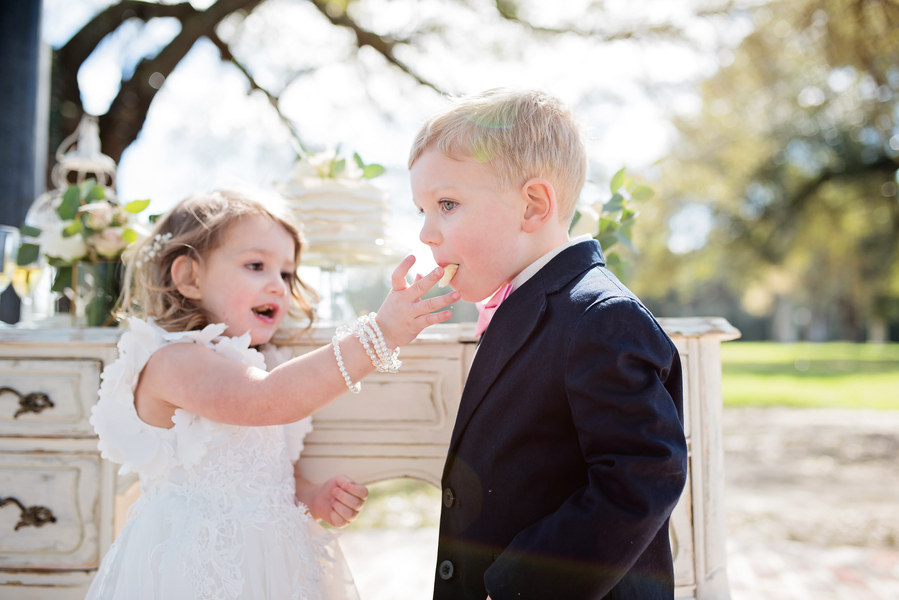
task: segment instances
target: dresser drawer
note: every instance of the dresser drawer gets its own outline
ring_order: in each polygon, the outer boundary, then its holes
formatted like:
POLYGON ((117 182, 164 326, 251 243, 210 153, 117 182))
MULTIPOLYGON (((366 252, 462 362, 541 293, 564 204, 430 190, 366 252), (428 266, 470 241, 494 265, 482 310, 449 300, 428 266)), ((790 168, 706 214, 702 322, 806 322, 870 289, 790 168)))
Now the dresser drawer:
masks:
POLYGON ((99 533, 98 520, 101 485, 101 460, 99 454, 85 451, 41 452, 17 452, 0 450, 0 498, 6 501, 0 512, 0 570, 18 569, 67 570, 96 568, 99 563, 99 533), (39 514, 42 525, 29 524, 28 512, 39 514))
POLYGON ((23 359, 0 359, 0 436, 31 437, 91 437, 95 434, 89 422, 90 407, 96 403, 102 365, 100 360, 23 358, 23 359))

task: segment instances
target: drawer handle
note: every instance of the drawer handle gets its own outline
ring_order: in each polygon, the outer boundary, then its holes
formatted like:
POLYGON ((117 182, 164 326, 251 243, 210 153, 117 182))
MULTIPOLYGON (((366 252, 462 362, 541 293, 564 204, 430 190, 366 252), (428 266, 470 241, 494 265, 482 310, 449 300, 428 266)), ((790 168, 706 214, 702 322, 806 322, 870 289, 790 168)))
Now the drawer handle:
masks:
POLYGON ((19 403, 20 407, 14 415, 14 419, 24 413, 30 412, 39 413, 45 409, 54 407, 54 403, 50 399, 48 395, 42 392, 34 392, 24 395, 18 391, 10 387, 5 386, 0 388, 0 394, 7 392, 15 394, 19 399, 19 403))
POLYGON ((49 508, 38 506, 25 507, 19 500, 13 497, 9 497, 4 499, 0 499, 0 508, 10 503, 15 503, 21 511, 20 520, 15 527, 16 531, 23 527, 29 526, 40 527, 47 523, 55 523, 57 519, 49 508))

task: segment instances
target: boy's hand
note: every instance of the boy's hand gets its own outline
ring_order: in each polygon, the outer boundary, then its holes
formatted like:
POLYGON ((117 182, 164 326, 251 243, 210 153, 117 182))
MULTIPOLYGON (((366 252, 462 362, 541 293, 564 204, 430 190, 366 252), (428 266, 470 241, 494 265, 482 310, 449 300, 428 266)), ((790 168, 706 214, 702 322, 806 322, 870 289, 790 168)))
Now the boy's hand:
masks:
POLYGON ((433 313, 461 299, 461 292, 453 292, 425 300, 421 299, 440 279, 445 271, 439 266, 426 276, 409 285, 405 278, 415 259, 411 254, 405 258, 396 269, 391 278, 392 288, 377 314, 377 323, 383 334, 386 344, 391 350, 409 343, 427 326, 448 320, 452 315, 450 310, 433 313))
MULTIPOLYGON (((310 490, 305 494, 308 498, 307 507, 311 515, 317 520, 322 520, 334 527, 340 528, 344 527, 353 521, 361 511, 368 496, 368 490, 365 486, 355 482, 345 475, 339 475, 310 490)), ((298 497, 302 500, 299 480, 298 481, 298 497)))

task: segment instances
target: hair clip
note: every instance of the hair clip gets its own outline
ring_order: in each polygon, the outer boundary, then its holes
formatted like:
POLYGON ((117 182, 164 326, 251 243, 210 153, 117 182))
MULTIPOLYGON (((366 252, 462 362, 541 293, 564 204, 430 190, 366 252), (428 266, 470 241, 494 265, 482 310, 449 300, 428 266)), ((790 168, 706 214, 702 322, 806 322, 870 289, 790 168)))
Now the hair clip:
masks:
POLYGON ((172 232, 163 234, 156 234, 152 242, 145 244, 139 253, 138 258, 135 262, 136 268, 141 268, 145 262, 153 262, 161 252, 172 237, 172 232))

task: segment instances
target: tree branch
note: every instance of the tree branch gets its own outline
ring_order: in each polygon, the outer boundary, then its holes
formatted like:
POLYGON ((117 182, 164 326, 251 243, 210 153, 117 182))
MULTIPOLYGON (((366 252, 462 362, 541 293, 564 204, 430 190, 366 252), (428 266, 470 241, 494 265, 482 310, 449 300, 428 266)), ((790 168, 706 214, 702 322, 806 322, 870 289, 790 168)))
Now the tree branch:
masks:
MULTIPOLYGON (((204 11, 189 10, 182 8, 184 16, 180 18, 181 32, 153 58, 140 60, 131 79, 123 82, 107 113, 99 117, 102 147, 104 152, 117 161, 126 147, 135 140, 143 125, 150 105, 158 90, 150 84, 151 76, 157 73, 167 78, 200 37, 208 37, 215 34, 215 27, 227 16, 238 10, 251 11, 264 0, 219 0, 204 11)), ((121 5, 132 6, 145 3, 126 0, 121 5)), ((72 131, 77 124, 77 119, 69 123, 71 128, 63 131, 72 131)), ((169 17, 174 13, 162 11, 169 17)), ((183 5, 169 5, 176 7, 183 5)))
MULTIPOLYGON (((573 33, 580 36, 595 38, 603 42, 609 42, 626 40, 638 38, 653 37, 669 39, 684 39, 683 31, 678 27, 668 24, 645 26, 613 32, 604 31, 596 29, 584 29, 573 25, 569 27, 555 28, 538 26, 518 16, 518 7, 514 0, 495 0, 494 4, 499 15, 504 19, 522 26, 533 32, 554 35, 568 34, 573 33)), ((731 6, 729 2, 726 7, 703 11, 700 16, 710 16, 727 13, 731 6)))
MULTIPOLYGON (((861 163, 849 164, 844 171, 837 173, 829 169, 823 171, 816 177, 806 180, 794 190, 786 194, 782 202, 766 206, 759 217, 753 223, 765 223, 769 226, 767 232, 761 233, 759 227, 750 223, 744 218, 735 213, 726 215, 729 220, 740 225, 742 231, 741 235, 757 253, 769 263, 776 264, 780 261, 785 248, 774 243, 774 237, 787 234, 819 189, 828 182, 835 179, 859 178, 867 179, 874 173, 881 173, 890 178, 899 166, 899 162, 887 156, 882 156, 873 163, 861 163)), ((770 177, 757 177, 753 180, 770 179, 770 177)))
POLYGON ((324 0, 310 0, 315 7, 334 25, 345 27, 351 29, 355 35, 358 47, 369 46, 379 53, 389 62, 397 67, 420 83, 429 87, 441 94, 446 95, 447 93, 432 82, 425 79, 396 57, 394 51, 397 46, 403 43, 387 36, 381 36, 363 28, 354 21, 345 11, 338 13, 329 10, 333 5, 324 0))
MULTIPOLYGON (((282 122, 289 130, 297 143, 297 153, 301 154, 305 152, 305 146, 294 123, 283 114, 279 106, 280 98, 259 85, 243 64, 234 57, 230 50, 230 47, 215 32, 208 37, 219 50, 222 60, 227 61, 234 65, 247 79, 250 85, 251 89, 260 91, 265 95, 271 105, 275 110, 282 122)), ((294 80, 301 75, 308 73, 315 69, 307 69, 297 74, 291 79, 294 80)))

